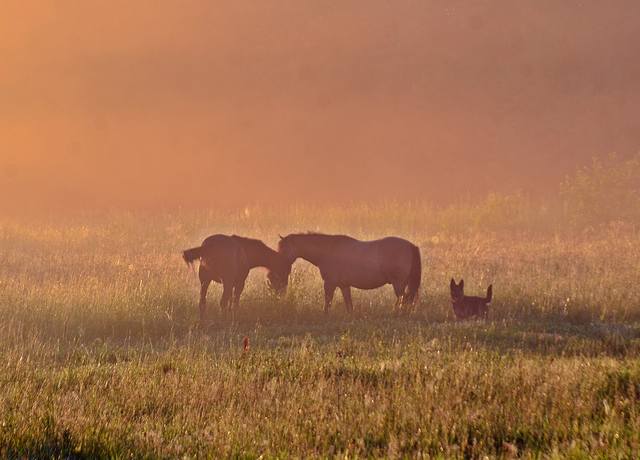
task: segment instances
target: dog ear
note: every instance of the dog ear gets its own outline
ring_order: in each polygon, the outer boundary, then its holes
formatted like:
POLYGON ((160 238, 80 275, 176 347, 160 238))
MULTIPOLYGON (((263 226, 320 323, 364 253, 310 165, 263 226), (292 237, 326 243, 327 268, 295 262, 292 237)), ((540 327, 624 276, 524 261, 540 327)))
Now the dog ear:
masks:
POLYGON ((457 286, 457 285, 454 279, 452 278, 451 277, 450 284, 450 289, 453 291, 457 286))

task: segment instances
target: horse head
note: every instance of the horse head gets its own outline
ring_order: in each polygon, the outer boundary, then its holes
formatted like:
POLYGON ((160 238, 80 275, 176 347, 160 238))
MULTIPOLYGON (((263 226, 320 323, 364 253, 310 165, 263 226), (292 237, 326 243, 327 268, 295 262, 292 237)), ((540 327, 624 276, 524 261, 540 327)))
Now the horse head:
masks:
POLYGON ((286 261, 290 266, 295 260, 298 256, 296 247, 294 239, 295 235, 288 235, 284 237, 280 235, 279 236, 280 239, 278 243, 278 252, 286 261))
POLYGON ((284 294, 287 288, 291 267, 291 265, 286 263, 283 259, 283 263, 278 265, 280 267, 270 269, 267 274, 267 286, 278 294, 284 294))

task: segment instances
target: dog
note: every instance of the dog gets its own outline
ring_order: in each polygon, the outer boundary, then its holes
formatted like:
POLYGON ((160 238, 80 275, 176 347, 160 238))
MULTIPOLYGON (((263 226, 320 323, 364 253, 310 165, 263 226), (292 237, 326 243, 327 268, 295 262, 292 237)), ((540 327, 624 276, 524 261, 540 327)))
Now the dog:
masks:
POLYGON ((480 297, 466 296, 464 294, 464 280, 461 280, 458 285, 452 277, 450 284, 451 298, 454 312, 457 320, 462 320, 474 317, 486 319, 489 311, 489 305, 492 300, 492 285, 488 285, 487 294, 485 298, 480 297))

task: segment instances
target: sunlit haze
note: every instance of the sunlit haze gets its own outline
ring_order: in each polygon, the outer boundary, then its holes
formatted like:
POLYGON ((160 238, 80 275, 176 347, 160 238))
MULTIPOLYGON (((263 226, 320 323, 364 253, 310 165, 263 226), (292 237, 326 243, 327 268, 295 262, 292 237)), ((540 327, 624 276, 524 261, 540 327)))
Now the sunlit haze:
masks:
POLYGON ((335 202, 394 199, 423 200, 441 203, 497 192, 519 190, 545 194, 590 157, 615 152, 623 156, 640 151, 640 3, 636 1, 357 1, 136 1, 4 0, 0 22, 0 209, 63 207, 67 208, 234 206, 248 203, 335 202))

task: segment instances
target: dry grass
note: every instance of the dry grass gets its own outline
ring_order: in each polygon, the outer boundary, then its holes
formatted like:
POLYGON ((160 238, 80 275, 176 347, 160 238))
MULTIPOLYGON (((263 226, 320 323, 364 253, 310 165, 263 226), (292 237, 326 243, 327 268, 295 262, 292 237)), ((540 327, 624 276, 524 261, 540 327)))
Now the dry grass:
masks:
MULTIPOLYGON (((640 232, 622 224, 570 234, 552 230, 531 233, 478 209, 467 218, 461 210, 436 211, 422 205, 400 206, 389 204, 374 207, 251 209, 238 213, 118 214, 50 221, 0 221, 0 454, 10 457, 258 457, 359 456, 498 457, 511 455, 583 458, 634 457, 640 449, 640 287, 640 232), (246 234, 275 244, 278 233, 303 230, 344 232, 367 239, 396 233, 421 245, 424 261, 423 286, 417 312, 403 318, 391 315, 392 288, 355 293, 356 314, 347 316, 339 298, 329 317, 321 313, 322 291, 318 271, 304 262, 296 263, 286 299, 274 299, 263 284, 264 272, 251 274, 241 310, 231 316, 214 313, 211 327, 203 331, 196 328, 198 283, 178 253, 213 232, 246 234), (454 323, 448 296, 448 279, 463 276, 469 293, 481 293, 493 281, 495 297, 489 322, 454 323), (251 349, 243 354, 242 338, 250 337, 251 349)), ((210 304, 216 303, 220 288, 210 290, 210 304)))

